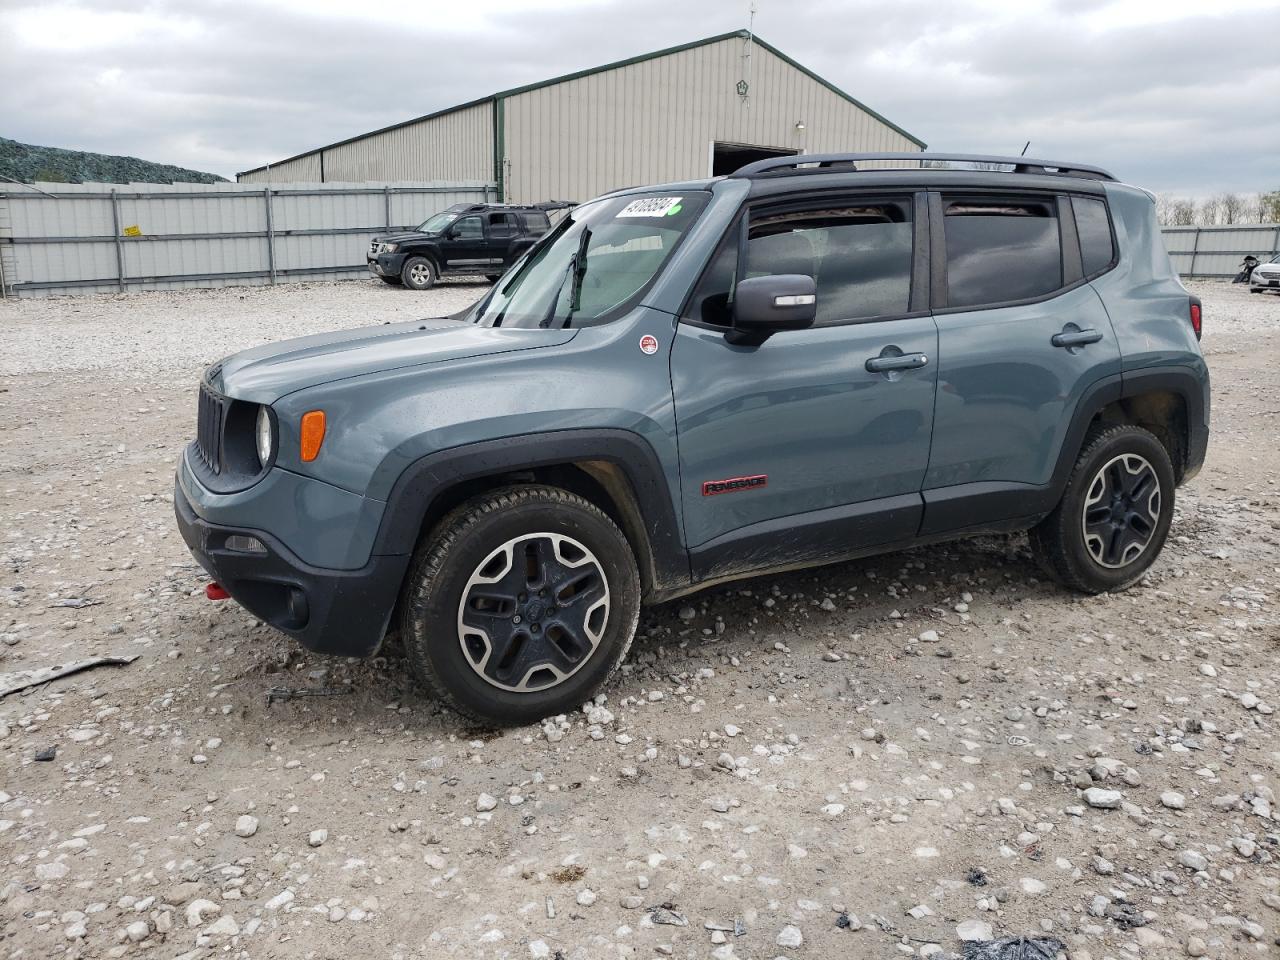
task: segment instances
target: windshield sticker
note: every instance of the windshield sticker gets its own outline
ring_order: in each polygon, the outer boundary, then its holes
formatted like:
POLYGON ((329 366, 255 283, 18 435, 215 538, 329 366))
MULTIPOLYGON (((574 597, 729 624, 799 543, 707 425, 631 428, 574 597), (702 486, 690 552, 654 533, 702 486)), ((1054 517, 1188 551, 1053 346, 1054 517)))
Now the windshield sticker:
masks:
POLYGON ((682 197, 648 197, 643 199, 632 201, 617 214, 615 218, 642 217, 661 217, 678 213, 682 197))

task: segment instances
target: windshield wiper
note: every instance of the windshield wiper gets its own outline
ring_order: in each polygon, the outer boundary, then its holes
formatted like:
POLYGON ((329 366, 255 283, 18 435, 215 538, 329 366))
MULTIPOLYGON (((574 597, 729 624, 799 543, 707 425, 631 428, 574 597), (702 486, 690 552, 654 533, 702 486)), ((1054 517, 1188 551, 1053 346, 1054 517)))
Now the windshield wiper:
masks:
POLYGON ((555 313, 565 284, 572 274, 574 280, 570 293, 570 301, 569 310, 564 320, 565 326, 580 305, 581 284, 586 272, 586 250, 592 233, 590 228, 584 226, 577 249, 570 259, 564 275, 551 301, 546 314, 539 323, 539 328, 548 328, 555 317, 555 313))

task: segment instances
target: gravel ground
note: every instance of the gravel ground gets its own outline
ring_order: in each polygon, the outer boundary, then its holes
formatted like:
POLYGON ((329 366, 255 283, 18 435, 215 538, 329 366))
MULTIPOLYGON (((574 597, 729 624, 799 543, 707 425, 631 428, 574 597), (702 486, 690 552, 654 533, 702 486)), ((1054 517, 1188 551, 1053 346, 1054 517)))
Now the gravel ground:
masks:
POLYGON ((600 706, 535 727, 500 732, 471 729, 413 689, 397 649, 364 663, 311 656, 230 604, 203 600, 203 579, 173 527, 172 464, 194 425, 194 386, 203 363, 240 347, 304 332, 450 312, 482 290, 463 284, 420 296, 376 283, 352 283, 0 303, 0 597, 0 674, 110 653, 138 657, 0 699, 0 957, 301 958, 807 958, 959 955, 962 936, 1051 935, 1077 960, 1274 955, 1280 928, 1280 731, 1273 708, 1280 705, 1280 508, 1280 299, 1204 283, 1207 352, 1215 375, 1214 436, 1204 473, 1180 492, 1170 544, 1144 583, 1122 595, 1080 598, 1037 579, 1022 538, 986 538, 732 585, 645 613, 631 661, 600 706), (273 687, 337 694, 268 701, 273 687))

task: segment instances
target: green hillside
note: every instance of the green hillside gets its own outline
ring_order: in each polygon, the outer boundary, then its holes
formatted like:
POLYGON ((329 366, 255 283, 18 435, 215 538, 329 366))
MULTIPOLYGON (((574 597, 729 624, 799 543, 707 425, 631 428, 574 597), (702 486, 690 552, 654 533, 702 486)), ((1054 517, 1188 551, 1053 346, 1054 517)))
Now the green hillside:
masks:
POLYGON ((22 182, 45 181, 55 182, 160 183, 210 183, 227 182, 224 177, 165 164, 154 163, 131 157, 110 155, 25 144, 0 137, 0 176, 22 182))

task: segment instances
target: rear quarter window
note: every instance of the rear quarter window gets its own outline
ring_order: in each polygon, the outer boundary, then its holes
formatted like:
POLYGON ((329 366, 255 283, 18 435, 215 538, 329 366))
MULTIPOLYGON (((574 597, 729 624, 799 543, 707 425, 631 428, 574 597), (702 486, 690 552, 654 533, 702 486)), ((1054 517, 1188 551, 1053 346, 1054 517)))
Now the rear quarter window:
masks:
POLYGON ((1114 243, 1106 204, 1099 200, 1074 196, 1071 201, 1075 216, 1081 251, 1083 272, 1086 277, 1091 277, 1108 270, 1114 259, 1114 243))

